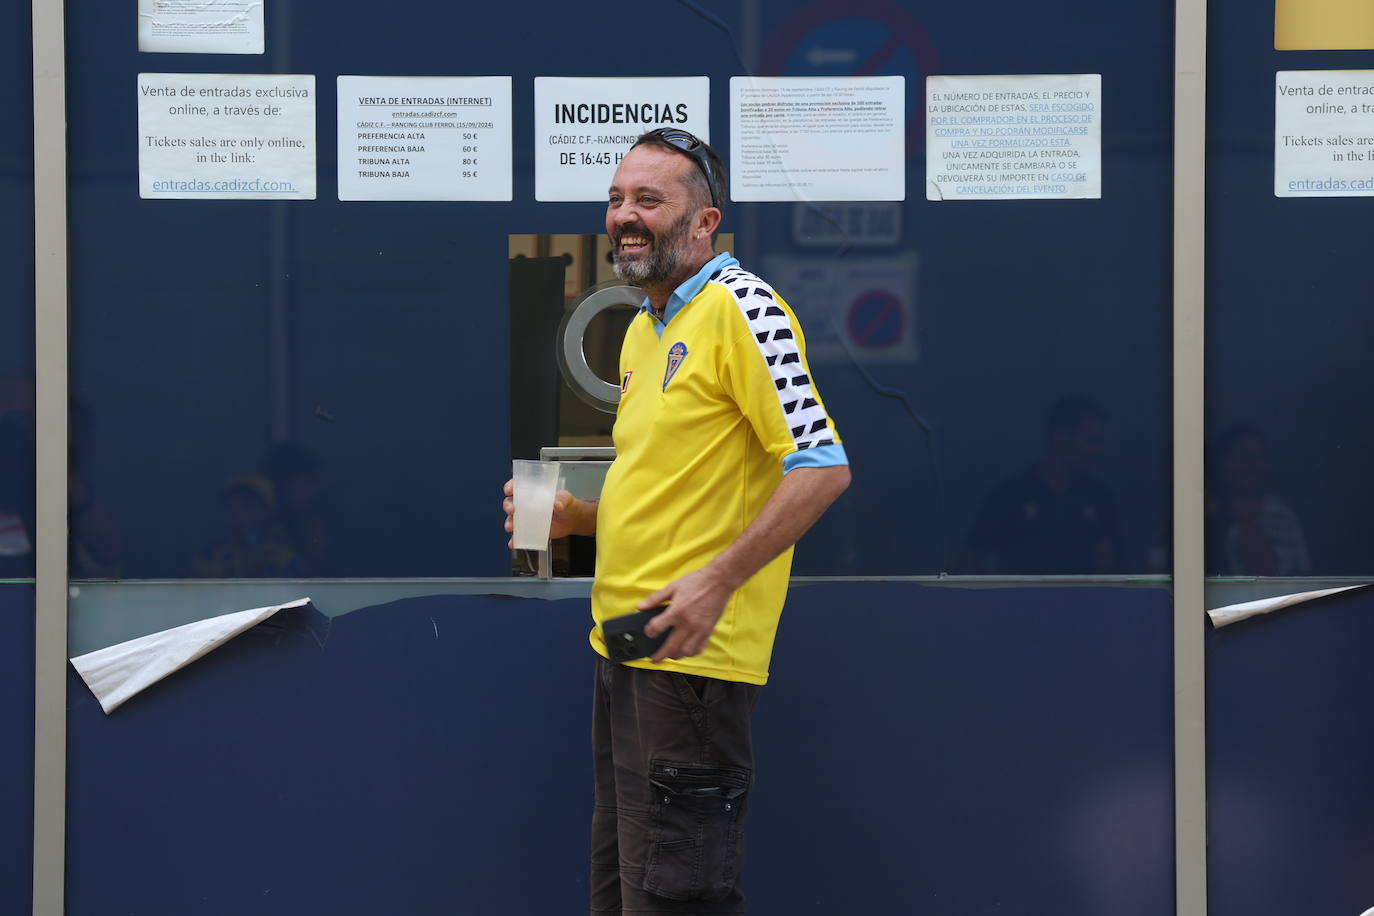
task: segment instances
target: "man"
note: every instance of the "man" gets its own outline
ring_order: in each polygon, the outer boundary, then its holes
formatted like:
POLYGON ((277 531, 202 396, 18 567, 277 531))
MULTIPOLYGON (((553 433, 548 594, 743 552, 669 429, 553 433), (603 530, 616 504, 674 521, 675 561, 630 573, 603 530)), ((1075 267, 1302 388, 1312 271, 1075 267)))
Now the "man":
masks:
MULTIPOLYGON (((846 454, 809 375, 800 327, 784 301, 727 253, 715 254, 713 244, 721 219, 726 174, 714 151, 685 130, 661 129, 642 135, 620 164, 610 187, 606 223, 618 276, 643 288, 647 298, 626 334, 621 353, 622 394, 612 435, 618 452, 597 503, 558 494, 551 535, 596 535, 598 546, 591 642, 598 654, 593 734, 596 776, 590 909, 594 913, 742 913, 742 826, 753 776, 751 712, 768 665, 790 571, 791 547, 849 484, 846 454), (600 622, 664 604, 668 607, 646 627, 647 635, 669 634, 653 657, 619 665, 607 661, 600 622)), ((513 500, 507 499, 506 531, 512 530, 513 500)))

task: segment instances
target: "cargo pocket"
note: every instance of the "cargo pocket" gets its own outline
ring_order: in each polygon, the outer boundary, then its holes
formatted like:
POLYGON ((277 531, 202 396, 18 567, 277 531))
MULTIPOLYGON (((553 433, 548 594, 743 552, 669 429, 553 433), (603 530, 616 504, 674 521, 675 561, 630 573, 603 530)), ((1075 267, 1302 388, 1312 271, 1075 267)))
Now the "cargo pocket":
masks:
POLYGON ((653 760, 650 769, 650 783, 654 793, 653 838, 646 862, 644 889, 654 895, 675 900, 721 900, 728 896, 735 884, 743 854, 742 818, 750 777, 749 770, 740 768, 700 766, 653 760))

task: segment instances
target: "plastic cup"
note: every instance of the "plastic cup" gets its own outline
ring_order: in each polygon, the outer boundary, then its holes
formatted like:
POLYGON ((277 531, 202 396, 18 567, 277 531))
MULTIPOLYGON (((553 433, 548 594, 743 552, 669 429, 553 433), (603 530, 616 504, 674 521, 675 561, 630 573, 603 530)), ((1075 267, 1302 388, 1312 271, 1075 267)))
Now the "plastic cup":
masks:
POLYGON ((560 478, 560 463, 518 459, 513 461, 514 499, 514 520, 513 545, 515 549, 547 550, 554 502, 560 478))

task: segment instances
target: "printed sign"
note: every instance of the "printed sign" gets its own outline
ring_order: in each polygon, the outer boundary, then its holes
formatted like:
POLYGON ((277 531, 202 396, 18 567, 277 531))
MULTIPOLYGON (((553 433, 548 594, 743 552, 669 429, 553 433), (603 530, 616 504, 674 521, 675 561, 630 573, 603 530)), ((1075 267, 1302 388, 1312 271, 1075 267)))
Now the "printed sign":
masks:
POLYGON ((1095 199, 1101 197, 1101 78, 1099 74, 1073 75, 979 76, 932 76, 927 78, 927 199, 934 201, 993 199, 1095 199))
POLYGON ((582 78, 536 77, 535 82, 535 196, 538 201, 604 201, 617 165, 640 134, 659 127, 680 127, 709 142, 709 77, 655 78, 582 78))
POLYGON ((511 77, 410 77, 338 76, 338 195, 340 200, 441 201, 507 201, 512 200, 511 77))
POLYGON ((315 199, 316 193, 315 76, 309 75, 178 74, 148 73, 138 75, 139 194, 144 199, 315 199))
POLYGON ((138 0, 138 51, 145 52, 250 54, 264 54, 264 17, 262 0, 138 0))
POLYGON ((1339 70, 1335 71, 1278 71, 1276 80, 1275 155, 1275 196, 1280 197, 1355 197, 1374 196, 1374 70, 1339 70))
POLYGON ((874 77, 732 77, 730 82, 732 155, 731 198, 737 201, 899 201, 905 199, 904 77, 897 76, 874 77))

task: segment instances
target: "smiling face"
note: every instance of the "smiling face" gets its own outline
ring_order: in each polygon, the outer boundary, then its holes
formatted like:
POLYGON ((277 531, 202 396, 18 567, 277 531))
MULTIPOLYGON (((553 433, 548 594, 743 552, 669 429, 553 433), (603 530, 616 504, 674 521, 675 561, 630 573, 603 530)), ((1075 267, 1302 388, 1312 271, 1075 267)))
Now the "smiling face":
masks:
POLYGON ((696 165, 689 157, 649 144, 632 149, 617 168, 609 194, 605 228, 612 243, 612 256, 616 274, 628 282, 646 287, 675 286, 712 257, 710 234, 718 220, 718 210, 702 205, 684 178, 696 165))

